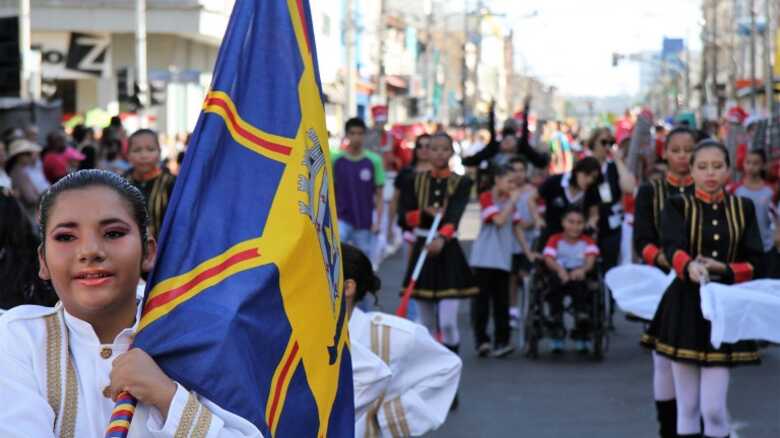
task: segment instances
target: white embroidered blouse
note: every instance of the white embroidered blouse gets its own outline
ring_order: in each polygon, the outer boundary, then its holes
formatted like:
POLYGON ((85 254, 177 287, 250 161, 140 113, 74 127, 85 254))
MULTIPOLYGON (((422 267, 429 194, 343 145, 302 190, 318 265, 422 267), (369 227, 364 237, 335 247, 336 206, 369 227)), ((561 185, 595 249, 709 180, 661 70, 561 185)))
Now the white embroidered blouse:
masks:
MULTIPOLYGON (((108 425, 114 402, 103 394, 108 385, 112 362, 117 356, 127 351, 131 343, 135 327, 122 330, 112 344, 101 344, 91 325, 70 315, 59 304, 53 308, 37 306, 20 306, 0 315, 0 420, 0 436, 5 438, 102 437, 108 425)), ((130 427, 129 438, 142 437, 158 438, 189 437, 230 438, 262 438, 260 431, 248 421, 187 390, 177 383, 178 388, 172 401, 167 418, 163 419, 156 408, 139 404, 130 427)))

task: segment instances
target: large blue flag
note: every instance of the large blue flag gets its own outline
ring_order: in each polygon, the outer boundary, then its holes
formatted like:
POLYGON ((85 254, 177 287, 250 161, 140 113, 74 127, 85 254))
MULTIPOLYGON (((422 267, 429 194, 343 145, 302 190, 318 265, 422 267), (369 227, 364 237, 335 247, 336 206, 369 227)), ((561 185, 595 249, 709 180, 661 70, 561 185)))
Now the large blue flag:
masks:
POLYGON ((308 0, 237 0, 219 53, 214 77, 169 205, 161 234, 157 265, 151 277, 135 345, 149 352, 171 378, 253 423, 268 437, 351 437, 354 433, 352 374, 341 289, 342 277, 324 114, 308 0))

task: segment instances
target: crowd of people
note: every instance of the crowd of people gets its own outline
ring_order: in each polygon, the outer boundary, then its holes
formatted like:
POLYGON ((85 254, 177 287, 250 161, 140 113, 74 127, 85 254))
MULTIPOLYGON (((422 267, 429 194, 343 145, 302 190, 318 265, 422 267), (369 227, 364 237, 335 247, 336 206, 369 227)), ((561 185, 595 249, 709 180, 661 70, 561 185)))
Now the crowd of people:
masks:
POLYGON ((183 161, 183 154, 163 160, 158 134, 151 129, 141 129, 128 136, 119 118, 115 118, 97 137, 93 128, 79 125, 68 131, 62 127, 41 135, 45 140, 41 146, 37 141, 41 134, 33 124, 23 128, 9 128, 0 135, 0 201, 3 205, 0 215, 0 278, 2 282, 0 297, 0 308, 7 309, 20 304, 54 304, 57 299, 52 289, 39 279, 37 250, 43 235, 39 227, 39 205, 42 197, 50 187, 66 176, 80 170, 101 169, 123 176, 143 193, 151 218, 150 233, 157 237, 176 178, 174 172, 179 168, 170 164, 183 161))
MULTIPOLYGON (((643 321, 648 329, 640 343, 653 351, 653 385, 661 437, 690 436, 724 437, 729 435, 726 395, 730 367, 759 362, 755 342, 744 341, 715 348, 709 342, 709 326, 701 313, 696 283, 712 280, 729 284, 765 277, 779 278, 780 218, 778 214, 778 177, 763 147, 738 145, 739 162, 731 163, 733 153, 722 144, 726 131, 709 123, 706 130, 695 130, 687 123, 654 126, 647 145, 633 141, 631 125, 595 127, 583 142, 563 124, 537 144, 532 144, 527 122, 507 123, 498 137, 492 110, 487 140, 481 150, 459 159, 469 174, 454 174, 451 160, 456 151, 454 138, 442 130, 421 134, 415 141, 413 161, 394 176, 395 193, 387 210, 390 223, 397 222, 409 246, 404 286, 414 280, 412 295, 417 308, 412 317, 447 348, 459 355, 461 335, 457 315, 461 301, 470 299, 471 326, 477 356, 505 357, 515 350, 511 329, 519 323, 518 291, 528 287, 529 272, 542 273, 548 280, 544 296, 551 321, 551 351, 560 355, 569 336, 578 352, 587 354, 592 347, 589 336, 592 300, 586 282, 622 263, 643 263, 679 274, 651 321, 643 321), (475 200, 480 206, 481 227, 468 255, 459 241, 457 228, 468 204, 475 200), (563 297, 570 296, 575 325, 569 330, 564 327, 563 297), (426 258, 418 279, 411 276, 422 252, 426 258), (632 153, 640 158, 630 167, 627 163, 632 153), (434 240, 426 242, 435 223, 434 240)), ((381 183, 366 176, 366 184, 377 191, 374 206, 380 205, 381 183)), ((374 223, 381 223, 381 209, 373 211, 374 223)), ((347 125, 365 128, 364 122, 352 120, 347 125)), ((335 187, 351 183, 336 176, 335 187)))
MULTIPOLYGON (((640 262, 678 273, 640 342, 653 351, 653 385, 661 436, 729 436, 726 399, 730 367, 759 362, 757 346, 749 341, 713 348, 698 304, 697 283, 713 280, 732 284, 766 276, 780 277, 780 224, 778 216, 777 177, 763 148, 747 148, 739 163, 731 163, 731 152, 713 135, 684 126, 656 127, 655 141, 638 147, 623 127, 595 127, 581 144, 579 131, 557 122, 551 135, 533 137, 527 118, 506 123, 499 133, 492 107, 485 136, 476 149, 440 127, 416 136, 413 148, 402 148, 385 129, 386 115, 377 111, 372 129, 360 117, 346 121, 344 142, 332 153, 332 169, 342 245, 344 280, 353 352, 357 436, 379 436, 390 429, 393 436, 418 436, 443 424, 449 411, 458 407, 457 389, 461 371, 459 309, 464 299, 469 302, 476 356, 502 358, 514 353, 513 329, 522 322, 519 292, 529 287, 531 272, 547 278, 543 299, 548 309, 551 352, 561 355, 569 337, 583 356, 591 351, 591 282, 621 263, 640 262), (408 266, 402 284, 411 285, 412 309, 408 319, 369 310, 382 286, 375 272, 383 257, 395 246, 404 247, 408 266), (480 230, 470 246, 459 242, 458 226, 471 202, 479 205, 480 230), (575 326, 566 328, 563 302, 570 298, 575 326), (424 262, 418 276, 413 270, 421 256, 424 262), (632 155, 642 157, 638 165, 629 165, 632 155)), ((135 288, 102 300, 68 292, 68 268, 58 254, 68 254, 69 228, 98 227, 96 234, 118 242, 127 235, 142 242, 142 252, 121 252, 123 264, 115 267, 129 286, 150 270, 154 248, 183 156, 163 158, 157 132, 145 128, 128 135, 117 118, 97 136, 91 128, 58 129, 45 134, 42 147, 35 127, 5 130, 0 147, 0 309, 10 309, 26 303, 39 305, 15 320, 60 315, 48 310, 59 301, 66 305, 65 325, 77 331, 70 316, 91 322, 96 331, 84 335, 101 344, 123 344, 113 354, 128 350, 130 334, 90 317, 89 306, 124 305, 120 313, 135 315, 135 288), (106 211, 89 205, 113 206, 122 225, 110 227, 97 219, 106 211), (70 220, 64 225, 51 221, 53 217, 70 220)), ((141 385, 137 398, 176 419, 190 394, 170 381, 144 353, 134 353, 124 363, 100 370, 102 377, 81 377, 81 384, 110 400, 127 380, 154 382, 141 385)), ((226 432, 257 437, 244 421, 204 399, 200 400, 226 432)), ((13 348, 10 336, 29 339, 42 336, 29 323, 10 324, 7 317, 0 328, 0 350, 5 354, 13 348)), ((33 389, 9 374, 0 376, 0 384, 12 387, 23 400, 33 389)), ((149 430, 166 428, 166 421, 149 413, 149 430)), ((21 406, 0 413, 0 418, 11 419, 21 406)), ((110 410, 110 402, 94 401, 97 410, 110 410)), ((100 277, 82 276, 80 282, 100 282, 100 277)), ((526 101, 523 114, 530 114, 530 101, 526 101)))

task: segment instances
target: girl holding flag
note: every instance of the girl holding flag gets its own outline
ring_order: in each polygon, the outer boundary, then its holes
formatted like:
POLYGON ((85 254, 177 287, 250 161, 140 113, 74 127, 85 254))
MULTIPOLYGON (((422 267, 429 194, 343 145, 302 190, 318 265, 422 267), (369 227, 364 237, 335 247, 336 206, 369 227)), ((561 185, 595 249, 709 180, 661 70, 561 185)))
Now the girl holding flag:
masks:
POLYGON ((41 200, 40 224, 43 240, 39 253, 41 278, 50 281, 60 301, 54 308, 38 306, 19 306, 0 317, 0 392, 3 402, 0 411, 0 437, 102 437, 119 393, 127 392, 139 400, 132 423, 114 422, 118 430, 129 427, 129 437, 261 437, 259 430, 248 421, 223 409, 170 379, 147 353, 130 346, 140 319, 141 306, 136 297, 136 287, 142 272, 148 272, 154 264, 156 245, 154 238, 147 235, 149 219, 142 194, 120 176, 101 170, 85 170, 66 176, 51 187, 41 200))
POLYGON ((677 276, 665 293, 642 343, 656 353, 671 360, 677 411, 676 428, 677 436, 702 437, 728 437, 730 432, 726 403, 731 367, 759 363, 759 356, 754 342, 741 341, 733 344, 724 343, 717 349, 710 342, 711 324, 703 318, 699 288, 710 280, 728 284, 741 283, 761 276, 763 246, 752 202, 746 199, 725 194, 724 187, 729 175, 729 154, 724 146, 710 139, 697 144, 691 158, 692 175, 696 193, 675 196, 668 200, 662 213, 661 226, 662 246, 664 254, 677 276), (703 420, 705 430, 701 431, 700 420, 703 420))

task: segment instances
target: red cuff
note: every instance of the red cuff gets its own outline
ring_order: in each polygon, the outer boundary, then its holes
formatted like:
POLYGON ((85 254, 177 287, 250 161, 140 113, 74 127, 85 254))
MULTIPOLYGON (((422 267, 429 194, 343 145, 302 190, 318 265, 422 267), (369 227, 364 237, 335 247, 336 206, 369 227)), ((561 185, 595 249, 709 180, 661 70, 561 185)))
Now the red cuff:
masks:
POLYGON ((406 222, 409 227, 415 227, 419 226, 420 220, 420 210, 415 210, 406 213, 405 218, 406 222))
POLYGON ((686 268, 688 264, 692 259, 687 253, 681 250, 677 250, 674 254, 672 263, 673 267, 677 274, 679 278, 684 279, 686 278, 686 268))
POLYGON ((734 278, 734 283, 740 283, 748 281, 753 278, 753 266, 749 263, 733 263, 728 265, 733 272, 734 278))
POLYGON ((447 239, 451 239, 455 232, 455 228, 454 225, 450 224, 446 224, 439 228, 439 234, 447 239))
POLYGON ((647 244, 642 251, 642 257, 647 265, 656 266, 656 259, 660 251, 658 247, 652 244, 647 244))

